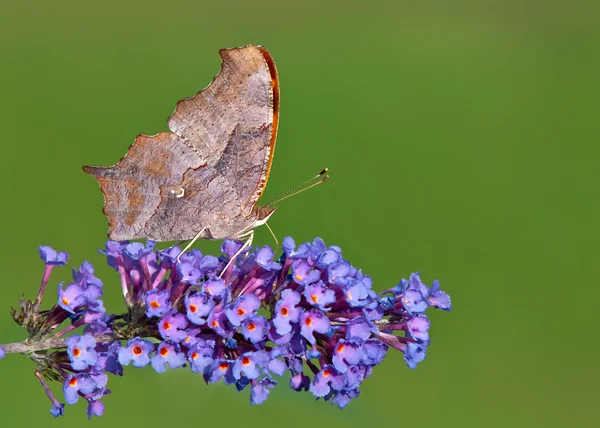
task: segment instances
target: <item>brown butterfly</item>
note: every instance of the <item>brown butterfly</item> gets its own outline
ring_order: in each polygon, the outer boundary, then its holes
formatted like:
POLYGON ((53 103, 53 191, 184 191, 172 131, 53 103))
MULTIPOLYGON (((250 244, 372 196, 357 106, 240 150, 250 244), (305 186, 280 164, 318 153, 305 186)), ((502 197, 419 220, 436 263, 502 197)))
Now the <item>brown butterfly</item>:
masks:
POLYGON ((167 122, 172 133, 164 132, 154 136, 139 135, 120 162, 111 167, 83 166, 84 170, 98 180, 105 199, 104 212, 109 218, 109 236, 111 240, 150 239, 158 241, 241 238, 251 235, 254 228, 265 223, 276 209, 256 205, 266 186, 269 176, 275 147, 279 114, 279 82, 276 68, 270 53, 260 45, 220 50, 222 60, 221 71, 206 88, 193 97, 181 100, 167 122))

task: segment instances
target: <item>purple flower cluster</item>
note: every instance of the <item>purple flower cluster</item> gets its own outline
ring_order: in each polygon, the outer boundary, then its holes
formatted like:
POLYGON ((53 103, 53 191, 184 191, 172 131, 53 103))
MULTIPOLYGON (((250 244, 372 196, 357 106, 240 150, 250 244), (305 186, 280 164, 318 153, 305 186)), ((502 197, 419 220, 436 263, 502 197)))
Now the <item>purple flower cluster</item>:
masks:
MULTIPOLYGON (((264 402, 280 376, 289 371, 291 388, 297 391, 305 390, 342 408, 359 395, 360 384, 384 358, 389 347, 401 351, 408 366, 413 368, 424 359, 429 340, 429 321, 424 312, 430 306, 445 310, 451 310, 450 299, 436 280, 430 288, 415 273, 395 287, 377 294, 372 288, 371 278, 345 260, 339 247, 325 245, 320 238, 297 247, 289 236, 283 243, 283 255, 275 261, 271 247, 247 250, 228 264, 241 247, 241 242, 228 240, 223 243, 221 257, 205 256, 197 249, 180 256, 178 247, 155 251, 155 243, 108 242, 104 251, 109 265, 119 273, 127 313, 120 315, 107 314, 102 303, 102 282, 94 276, 93 267, 87 261, 73 273, 74 281, 66 286, 60 285, 57 305, 37 317, 37 331, 49 332, 69 317, 71 324, 51 338, 55 340, 83 325, 83 334, 70 336, 39 365, 39 378, 53 404, 51 412, 55 417, 64 413, 64 406, 55 399, 41 377, 61 379, 66 403, 73 404, 81 397, 88 400, 88 417, 103 414, 104 406, 99 399, 110 392, 106 387, 109 374, 123 375, 123 366, 152 366, 158 373, 186 366, 209 383, 234 384, 237 390, 249 389, 251 405, 264 402)), ((40 253, 47 267, 65 264, 68 255, 40 246, 40 253)), ((30 325, 32 317, 13 315, 19 323, 30 325)), ((42 288, 49 278, 45 273, 42 288)))

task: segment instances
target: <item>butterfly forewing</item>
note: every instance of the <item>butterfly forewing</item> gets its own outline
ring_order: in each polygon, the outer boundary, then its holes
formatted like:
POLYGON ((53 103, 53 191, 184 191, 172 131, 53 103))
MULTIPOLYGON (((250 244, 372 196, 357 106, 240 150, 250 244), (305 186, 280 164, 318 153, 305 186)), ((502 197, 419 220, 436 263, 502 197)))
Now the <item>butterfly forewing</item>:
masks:
POLYGON ((221 50, 222 68, 210 85, 193 97, 181 101, 167 123, 174 134, 162 133, 156 136, 140 135, 120 162, 112 167, 84 167, 85 171, 97 177, 105 197, 105 213, 109 218, 110 238, 116 240, 147 238, 162 241, 192 239, 200 230, 207 229, 201 237, 221 239, 235 237, 252 225, 254 220, 249 216, 266 185, 274 152, 279 110, 279 85, 275 66, 268 52, 263 47, 247 46, 239 48, 221 50))

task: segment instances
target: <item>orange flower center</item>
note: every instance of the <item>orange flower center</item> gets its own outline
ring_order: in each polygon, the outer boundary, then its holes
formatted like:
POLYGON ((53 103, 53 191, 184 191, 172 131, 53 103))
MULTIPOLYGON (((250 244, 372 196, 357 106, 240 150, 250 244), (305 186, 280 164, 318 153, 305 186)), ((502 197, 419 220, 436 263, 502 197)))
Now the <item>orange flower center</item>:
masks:
POLYGON ((171 326, 169 322, 167 321, 166 320, 163 324, 163 328, 166 330, 170 330, 171 328, 171 326))
POLYGON ((256 325, 252 322, 250 322, 249 324, 248 322, 247 329, 250 331, 254 331, 256 329, 256 325))
POLYGON ((283 316, 287 316, 289 311, 288 312, 288 308, 284 307, 283 306, 280 310, 280 314, 283 316))
POLYGON ((192 313, 196 313, 197 311, 197 306, 193 304, 191 304, 189 305, 189 309, 192 313))
POLYGON ((305 323, 308 327, 309 326, 312 324, 312 318, 308 317, 305 319, 305 323))
POLYGON ((141 355, 143 352, 142 348, 139 346, 134 346, 132 350, 133 354, 137 356, 141 355))
POLYGON ((160 307, 160 303, 157 301, 155 300, 150 302, 150 307, 154 309, 156 309, 160 307))
POLYGON ((251 361, 250 362, 250 358, 246 357, 245 356, 242 360, 242 364, 245 366, 249 365, 251 361))
POLYGON ((169 354, 169 350, 165 347, 163 347, 160 351, 160 356, 161 354, 164 358, 165 357, 169 354))
POLYGON ((73 353, 74 358, 75 357, 79 357, 81 354, 81 352, 79 348, 74 348, 72 353, 73 353))

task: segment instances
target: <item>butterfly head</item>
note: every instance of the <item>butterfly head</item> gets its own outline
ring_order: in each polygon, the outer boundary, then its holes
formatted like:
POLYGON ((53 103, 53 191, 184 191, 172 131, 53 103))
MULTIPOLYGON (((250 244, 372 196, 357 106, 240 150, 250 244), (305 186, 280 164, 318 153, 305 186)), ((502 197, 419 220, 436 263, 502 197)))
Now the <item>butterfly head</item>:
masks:
POLYGON ((255 206, 253 209, 253 213, 252 217, 254 218, 254 222, 250 228, 254 228, 263 225, 268 221, 270 217, 275 211, 276 207, 255 206))
POLYGON ((244 236, 251 230, 257 227, 264 225, 269 219, 276 209, 276 207, 255 206, 249 216, 246 217, 244 221, 245 227, 235 236, 244 236))

